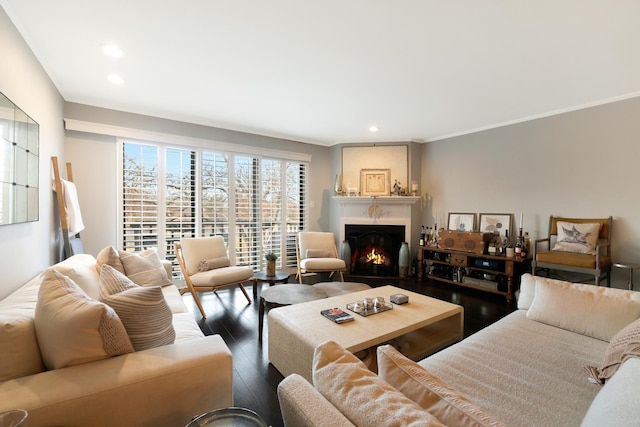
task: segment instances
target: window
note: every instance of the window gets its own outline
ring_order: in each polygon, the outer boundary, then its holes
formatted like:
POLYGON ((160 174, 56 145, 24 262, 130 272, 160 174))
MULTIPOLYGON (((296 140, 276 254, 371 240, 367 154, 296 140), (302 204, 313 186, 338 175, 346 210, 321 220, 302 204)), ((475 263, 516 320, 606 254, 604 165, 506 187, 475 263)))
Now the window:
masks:
MULTIPOLYGON (((246 265, 258 270, 264 269, 264 254, 273 251, 279 255, 278 262, 280 267, 296 267, 295 236, 297 232, 306 228, 306 162, 269 158, 249 154, 216 152, 200 149, 175 148, 157 144, 126 140, 122 142, 122 195, 121 236, 123 250, 138 251, 157 245, 162 256, 171 261, 175 259, 174 244, 183 237, 220 235, 224 237, 232 263, 246 265)), ((178 274, 179 268, 174 264, 174 274, 178 274)))

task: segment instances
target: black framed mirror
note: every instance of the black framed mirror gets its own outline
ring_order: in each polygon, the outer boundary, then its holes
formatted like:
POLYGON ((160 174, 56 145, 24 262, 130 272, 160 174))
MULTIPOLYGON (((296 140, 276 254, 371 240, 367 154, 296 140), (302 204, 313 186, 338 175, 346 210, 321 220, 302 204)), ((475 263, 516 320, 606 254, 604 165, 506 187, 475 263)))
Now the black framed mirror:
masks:
POLYGON ((2 93, 0 93, 0 225, 28 222, 39 220, 39 125, 21 109, 2 93))

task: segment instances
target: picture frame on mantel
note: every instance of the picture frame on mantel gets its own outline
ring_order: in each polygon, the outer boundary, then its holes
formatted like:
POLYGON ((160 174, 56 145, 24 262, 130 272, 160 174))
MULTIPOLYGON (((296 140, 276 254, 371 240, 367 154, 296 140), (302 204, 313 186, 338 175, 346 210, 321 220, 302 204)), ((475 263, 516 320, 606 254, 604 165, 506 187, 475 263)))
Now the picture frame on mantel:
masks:
POLYGON ((361 191, 360 189, 361 196, 389 196, 390 192, 390 169, 361 169, 360 174, 361 191))
POLYGON ((464 231, 469 232, 474 231, 475 227, 476 215, 475 213, 448 213, 448 230, 453 231, 464 231))
MULTIPOLYGON (((499 233, 500 236, 505 236, 505 230, 512 230, 512 222, 513 214, 509 213, 479 213, 479 231, 485 233, 499 233)), ((516 234, 511 231, 512 236, 516 234)))

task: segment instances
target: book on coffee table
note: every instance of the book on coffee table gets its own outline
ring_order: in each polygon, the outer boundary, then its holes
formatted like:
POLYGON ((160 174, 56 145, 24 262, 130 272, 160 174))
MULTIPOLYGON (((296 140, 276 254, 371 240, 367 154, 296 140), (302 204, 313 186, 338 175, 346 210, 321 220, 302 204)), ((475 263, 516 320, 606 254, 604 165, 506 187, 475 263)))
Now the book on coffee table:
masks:
POLYGON ((336 307, 336 308, 321 310, 321 314, 336 323, 342 323, 355 320, 354 316, 346 312, 341 309, 336 307))

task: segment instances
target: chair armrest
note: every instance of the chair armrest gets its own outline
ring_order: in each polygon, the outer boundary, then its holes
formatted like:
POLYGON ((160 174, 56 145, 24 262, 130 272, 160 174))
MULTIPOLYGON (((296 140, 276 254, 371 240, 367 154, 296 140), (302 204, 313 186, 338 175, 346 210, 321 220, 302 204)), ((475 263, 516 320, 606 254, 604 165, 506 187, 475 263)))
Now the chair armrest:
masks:
POLYGON ((532 256, 535 261, 535 256, 538 251, 538 244, 541 243, 547 242, 547 250, 550 250, 550 241, 551 241, 550 237, 546 237, 548 238, 536 239, 534 243, 532 250, 532 256))
POLYGON ((596 255, 596 268, 599 268, 600 264, 601 249, 606 249, 608 253, 610 246, 610 242, 603 242, 597 244, 595 249, 596 255))

